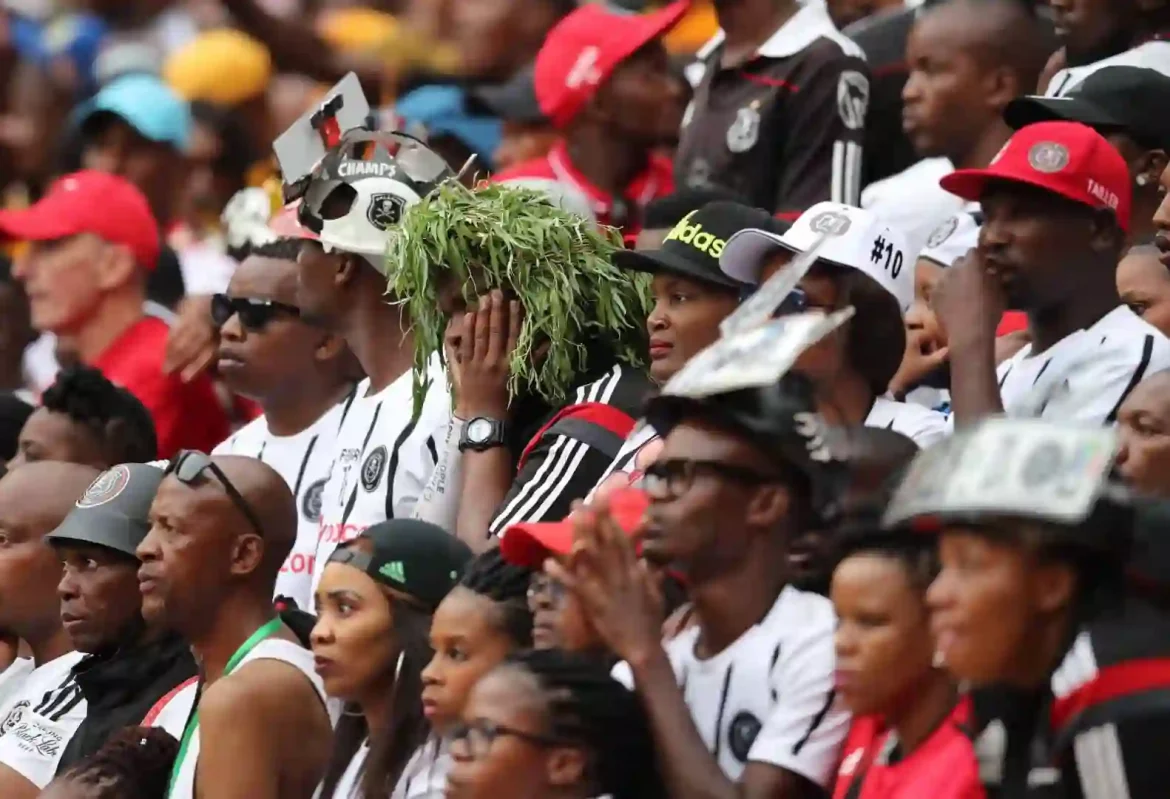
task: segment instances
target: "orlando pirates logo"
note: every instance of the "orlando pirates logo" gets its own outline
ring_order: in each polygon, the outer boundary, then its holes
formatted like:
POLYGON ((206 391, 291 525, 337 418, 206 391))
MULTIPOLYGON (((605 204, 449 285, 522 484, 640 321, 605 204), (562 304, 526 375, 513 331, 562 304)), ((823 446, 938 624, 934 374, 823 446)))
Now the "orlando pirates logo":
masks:
POLYGON ((302 497, 301 504, 301 512, 305 519, 311 522, 319 520, 322 508, 323 498, 323 493, 327 480, 323 478, 311 484, 306 490, 302 497))
POLYGON ((379 230, 385 231, 399 222, 405 208, 405 199, 398 195, 387 193, 378 193, 371 196, 366 215, 369 222, 379 230))
POLYGON ((22 719, 25 711, 31 704, 27 701, 22 701, 15 704, 0 725, 0 737, 11 731, 18 726, 22 719))
POLYGON ((374 491, 380 483, 387 461, 387 449, 383 444, 370 452, 362 466, 360 479, 363 488, 368 492, 374 491))

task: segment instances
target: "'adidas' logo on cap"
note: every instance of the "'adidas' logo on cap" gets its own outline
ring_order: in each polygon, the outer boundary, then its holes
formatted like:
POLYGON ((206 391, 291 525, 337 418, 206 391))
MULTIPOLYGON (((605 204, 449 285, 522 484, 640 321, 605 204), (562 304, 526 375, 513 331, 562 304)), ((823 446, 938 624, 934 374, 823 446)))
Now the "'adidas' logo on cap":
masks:
POLYGON ((670 232, 664 241, 676 241, 686 244, 699 251, 713 258, 719 258, 726 244, 726 240, 704 230, 701 224, 691 224, 689 220, 699 211, 692 211, 679 222, 670 232))

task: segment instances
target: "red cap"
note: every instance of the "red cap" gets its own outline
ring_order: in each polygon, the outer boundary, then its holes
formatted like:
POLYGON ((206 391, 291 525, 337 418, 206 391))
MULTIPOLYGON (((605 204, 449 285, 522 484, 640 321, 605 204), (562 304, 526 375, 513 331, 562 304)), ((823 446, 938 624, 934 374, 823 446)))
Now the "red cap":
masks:
MULTIPOLYGON (((567 555, 572 551, 574 530, 571 516, 562 521, 541 523, 522 523, 507 527, 500 541, 501 554, 508 562, 527 568, 538 568, 548 556, 567 555)), ((623 532, 632 537, 638 532, 649 501, 645 492, 633 487, 614 490, 607 499, 611 515, 623 532)))
POLYGON ((535 92, 541 111, 558 127, 564 126, 577 114, 621 63, 647 44, 663 35, 683 17, 689 8, 690 0, 679 0, 655 12, 644 14, 621 13, 608 8, 602 3, 589 3, 570 13, 551 29, 536 57, 534 75, 535 92))
POLYGON ((958 170, 941 178, 940 185, 947 191, 969 201, 979 201, 989 179, 1019 182, 1045 189, 1075 202, 1095 208, 1112 210, 1123 230, 1129 229, 1131 202, 1131 178, 1125 161, 1115 148, 1096 131, 1079 123, 1056 121, 1032 124, 1018 130, 987 168, 958 170))
POLYGON ((21 241, 47 241, 88 233, 95 235, 110 243, 125 246, 133 253, 136 263, 142 268, 154 270, 162 247, 160 229, 145 197, 133 184, 118 176, 103 172, 88 170, 67 175, 54 182, 42 199, 27 209, 0 212, 0 237, 21 241))

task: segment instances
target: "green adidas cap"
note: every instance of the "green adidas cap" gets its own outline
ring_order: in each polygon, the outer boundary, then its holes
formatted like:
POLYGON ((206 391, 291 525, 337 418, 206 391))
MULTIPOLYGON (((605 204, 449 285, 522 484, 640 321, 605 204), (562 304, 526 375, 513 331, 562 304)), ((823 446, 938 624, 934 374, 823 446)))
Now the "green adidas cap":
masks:
POLYGON ((432 612, 447 594, 459 581, 473 554, 466 544, 436 525, 414 519, 390 519, 367 528, 356 540, 364 540, 372 544, 372 553, 363 552, 351 546, 342 546, 333 553, 328 562, 349 565, 359 569, 378 582, 415 599, 432 612))

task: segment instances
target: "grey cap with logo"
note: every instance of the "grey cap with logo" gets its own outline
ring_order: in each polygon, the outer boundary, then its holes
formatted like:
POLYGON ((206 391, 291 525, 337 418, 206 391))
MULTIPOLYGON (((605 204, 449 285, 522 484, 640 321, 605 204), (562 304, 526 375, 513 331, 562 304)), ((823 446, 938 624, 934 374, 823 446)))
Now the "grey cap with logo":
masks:
POLYGON ((152 464, 119 464, 100 474, 86 490, 60 525, 45 538, 52 545, 97 545, 135 559, 137 547, 151 529, 148 517, 150 508, 165 472, 152 464))

